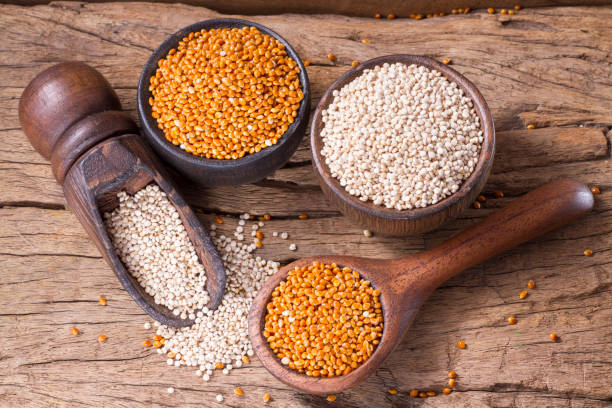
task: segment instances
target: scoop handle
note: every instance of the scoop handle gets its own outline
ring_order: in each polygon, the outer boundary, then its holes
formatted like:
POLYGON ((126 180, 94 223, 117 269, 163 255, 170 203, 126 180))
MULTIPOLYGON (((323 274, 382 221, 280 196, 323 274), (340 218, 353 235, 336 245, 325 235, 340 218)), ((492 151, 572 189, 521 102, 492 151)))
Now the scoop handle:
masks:
POLYGON ((571 179, 558 179, 534 190, 514 200, 507 206, 447 241, 421 254, 420 263, 426 269, 424 277, 432 289, 464 270, 515 246, 569 223, 576 219, 584 216, 593 208, 594 202, 593 194, 586 185, 571 179))

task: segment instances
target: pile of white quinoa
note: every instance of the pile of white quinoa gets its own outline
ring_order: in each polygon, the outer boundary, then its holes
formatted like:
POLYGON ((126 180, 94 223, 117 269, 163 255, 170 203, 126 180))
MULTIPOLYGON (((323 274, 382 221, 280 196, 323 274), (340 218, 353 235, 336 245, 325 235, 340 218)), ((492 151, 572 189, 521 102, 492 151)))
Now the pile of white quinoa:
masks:
POLYGON ((253 356, 253 351, 248 336, 248 328, 247 319, 250 307, 257 292, 268 277, 278 271, 279 263, 262 259, 253 255, 249 245, 241 243, 223 235, 212 237, 226 268, 227 284, 221 305, 214 311, 205 309, 202 313, 198 311, 195 324, 189 327, 179 329, 158 325, 157 333, 167 340, 158 353, 174 353, 175 357, 167 361, 169 365, 197 367, 197 375, 208 381, 219 363, 223 364, 222 372, 227 375, 231 370, 242 366, 244 356, 253 356))
MULTIPOLYGON (((156 185, 149 185, 132 196, 124 192, 118 193, 119 205, 113 212, 105 214, 105 224, 116 250, 127 269, 157 302, 173 309, 174 313, 196 320, 192 326, 180 329, 163 326, 156 322, 157 333, 165 339, 165 344, 156 350, 174 357, 167 360, 168 365, 197 367, 196 374, 207 382, 217 366, 222 366, 222 372, 227 375, 232 369, 241 367, 246 356, 252 356, 253 352, 248 336, 247 316, 254 298, 266 279, 279 270, 279 263, 262 259, 251 254, 256 249, 255 240, 251 243, 244 243, 244 228, 250 214, 243 214, 234 235, 237 240, 221 235, 217 237, 215 224, 211 225, 210 234, 226 269, 226 289, 220 306, 214 312, 206 307, 209 297, 205 289, 206 275, 176 210, 163 191, 156 185)), ((260 220, 252 225, 253 233, 264 225, 260 220)), ((144 328, 151 328, 147 321, 144 328)))
POLYGON ((332 174, 349 193, 363 201, 371 201, 375 204, 398 210, 426 207, 439 201, 457 191, 464 180, 470 176, 476 165, 483 140, 483 133, 471 100, 456 83, 450 81, 438 71, 415 65, 385 63, 372 69, 364 70, 362 74, 339 90, 333 91, 333 100, 322 114, 324 125, 321 135, 323 145, 321 153, 332 174))
POLYGON ((148 185, 132 196, 124 192, 118 192, 119 205, 114 211, 105 214, 105 224, 116 251, 128 271, 154 300, 158 304, 164 305, 182 318, 195 318, 195 312, 202 309, 209 302, 209 296, 205 288, 206 278, 205 269, 200 262, 176 209, 157 185, 148 185))

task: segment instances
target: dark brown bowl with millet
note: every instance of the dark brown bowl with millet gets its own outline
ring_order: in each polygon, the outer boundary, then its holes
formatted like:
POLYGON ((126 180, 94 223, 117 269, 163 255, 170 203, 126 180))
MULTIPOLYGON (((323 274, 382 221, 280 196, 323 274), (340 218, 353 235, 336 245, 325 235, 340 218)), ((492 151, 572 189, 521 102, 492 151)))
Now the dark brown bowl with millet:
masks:
POLYGON ((183 28, 166 39, 154 52, 143 67, 138 86, 138 113, 144 135, 155 151, 159 155, 171 166, 190 179, 203 186, 236 185, 255 182, 264 178, 286 163, 298 147, 305 133, 310 111, 310 95, 309 82, 305 67, 295 49, 281 36, 267 27, 247 20, 224 18, 202 21, 183 28), (260 32, 278 40, 285 48, 287 55, 296 62, 299 69, 299 80, 303 96, 296 116, 291 124, 275 144, 239 158, 226 160, 202 157, 188 152, 168 141, 164 133, 158 126, 157 120, 152 115, 152 107, 148 100, 153 96, 150 87, 150 78, 156 74, 159 61, 167 56, 171 49, 176 49, 179 43, 191 33, 220 28, 240 28, 244 27, 256 27, 260 32))

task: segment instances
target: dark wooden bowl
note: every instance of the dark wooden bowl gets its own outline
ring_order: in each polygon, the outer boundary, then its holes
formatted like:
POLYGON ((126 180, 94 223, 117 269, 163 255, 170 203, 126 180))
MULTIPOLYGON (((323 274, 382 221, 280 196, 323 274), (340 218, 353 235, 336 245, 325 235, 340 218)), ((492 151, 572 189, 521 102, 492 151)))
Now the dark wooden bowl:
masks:
POLYGON ((299 55, 285 39, 267 27, 249 21, 238 19, 225 18, 207 20, 193 24, 178 31, 165 40, 154 52, 145 64, 140 77, 138 88, 138 114, 144 134, 156 153, 177 170, 194 181, 204 186, 223 185, 236 185, 255 182, 264 178, 286 163, 298 147, 306 130, 310 109, 310 97, 309 82, 306 70, 299 55), (209 159, 186 152, 169 142, 157 125, 157 120, 152 117, 152 109, 148 101, 152 95, 149 89, 150 77, 156 74, 159 59, 166 57, 170 49, 177 47, 179 42, 190 33, 217 28, 241 28, 245 26, 254 26, 261 32, 276 38, 285 46, 287 53, 298 65, 300 69, 299 79, 304 96, 295 120, 275 145, 263 149, 259 152, 234 160, 209 159))
POLYGON ((368 60, 345 73, 334 82, 324 94, 314 113, 311 124, 311 146, 314 168, 325 196, 346 216, 356 223, 370 230, 389 235, 403 235, 419 233, 433 230, 450 218, 458 215, 473 202, 483 187, 491 170, 495 147, 495 133, 493 119, 487 104, 475 85, 455 70, 429 57, 409 55, 388 55, 368 60), (322 113, 333 100, 332 91, 340 89, 357 77, 365 70, 386 63, 398 63, 421 65, 439 71, 448 79, 458 84, 473 101, 475 110, 480 119, 484 137, 482 148, 477 164, 472 174, 462 184, 458 191, 435 204, 422 208, 407 210, 396 210, 373 204, 371 201, 363 202, 357 197, 350 195, 331 174, 321 154, 322 142, 320 135, 323 128, 322 113))

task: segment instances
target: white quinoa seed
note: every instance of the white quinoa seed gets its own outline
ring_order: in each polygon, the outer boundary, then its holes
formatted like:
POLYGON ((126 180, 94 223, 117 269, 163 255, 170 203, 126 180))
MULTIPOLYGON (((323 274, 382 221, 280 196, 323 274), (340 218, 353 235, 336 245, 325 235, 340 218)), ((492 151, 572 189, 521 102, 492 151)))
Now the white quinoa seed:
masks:
POLYGON ((156 332, 167 339, 161 349, 163 353, 172 352, 182 356, 185 360, 176 360, 175 364, 196 367, 207 372, 201 376, 204 381, 208 381, 213 373, 229 374, 233 368, 242 366, 241 360, 244 355, 253 356, 253 351, 248 336, 248 327, 247 318, 250 307, 257 292, 268 277, 278 271, 280 263, 264 260, 248 251, 251 246, 222 235, 218 235, 213 240, 224 263, 227 277, 226 290, 220 305, 215 311, 204 309, 202 315, 198 314, 192 326, 178 329, 161 325, 156 332), (224 370, 212 370, 218 362, 225 364, 224 370))
POLYGON ((372 232, 370 230, 366 229, 364 230, 363 231, 363 235, 367 237, 371 237, 372 236, 372 232))
POLYGON ((123 191, 118 193, 119 205, 113 212, 104 214, 106 227, 117 253, 129 272, 153 299, 155 303, 163 305, 172 310, 174 314, 183 318, 205 306, 210 298, 205 288, 206 278, 205 269, 199 260, 176 209, 157 185, 152 184, 145 187, 132 196, 123 191))
POLYGON ((339 90, 333 91, 333 100, 322 114, 324 125, 321 135, 323 145, 321 153, 332 174, 350 194, 364 201, 399 210, 426 207, 456 192, 462 183, 475 170, 484 136, 471 100, 456 83, 450 81, 438 71, 415 65, 385 63, 372 69, 364 70, 362 74, 339 90))
POLYGON ((293 243, 289 245, 289 250, 293 251, 297 250, 297 248, 296 244, 293 244, 293 243))
POLYGON ((221 394, 217 394, 216 397, 216 401, 221 402, 222 402, 224 398, 223 397, 221 394))
POLYGON ((280 235, 281 239, 285 240, 288 239, 289 235, 287 232, 282 232, 280 235))
POLYGON ((168 393, 174 393, 175 389, 172 387, 168 387, 167 390, 168 393))
POLYGON ((151 323, 149 322, 145 322, 143 326, 145 330, 146 329, 151 329, 151 323))

